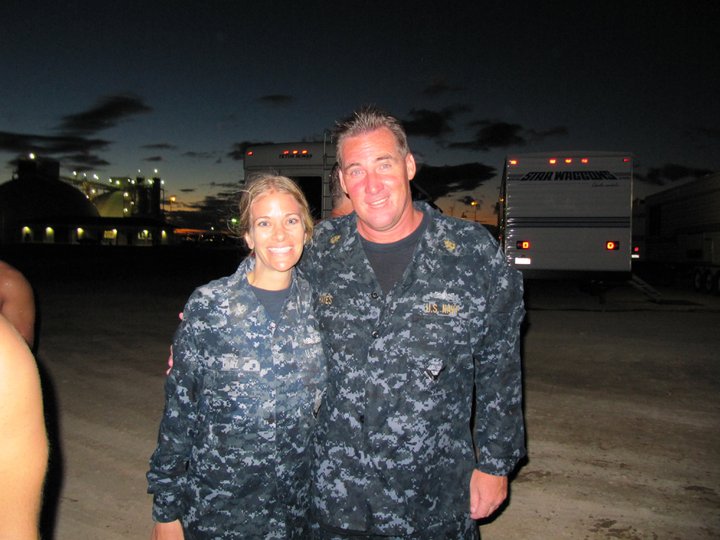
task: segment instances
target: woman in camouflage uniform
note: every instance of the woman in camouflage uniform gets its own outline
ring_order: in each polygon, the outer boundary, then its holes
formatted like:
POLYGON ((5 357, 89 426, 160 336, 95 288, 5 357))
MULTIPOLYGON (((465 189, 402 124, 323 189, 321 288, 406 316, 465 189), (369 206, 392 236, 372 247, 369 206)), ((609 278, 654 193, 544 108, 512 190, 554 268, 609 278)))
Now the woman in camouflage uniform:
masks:
POLYGON ((173 343, 174 364, 166 383, 166 403, 156 448, 150 463, 148 491, 154 495, 152 539, 207 539, 302 538, 307 536, 308 476, 308 447, 325 382, 325 365, 317 324, 311 306, 309 284, 297 274, 294 268, 312 234, 313 224, 305 197, 289 178, 265 175, 250 183, 241 200, 239 229, 252 253, 232 275, 198 288, 189 298, 173 343))

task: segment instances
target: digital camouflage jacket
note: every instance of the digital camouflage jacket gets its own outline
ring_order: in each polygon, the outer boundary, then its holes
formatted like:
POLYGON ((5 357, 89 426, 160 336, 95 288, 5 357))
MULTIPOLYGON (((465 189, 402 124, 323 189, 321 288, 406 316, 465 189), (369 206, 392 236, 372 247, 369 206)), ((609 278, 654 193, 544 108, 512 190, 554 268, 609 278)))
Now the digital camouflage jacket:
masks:
POLYGON ((497 243, 482 226, 444 216, 423 203, 415 203, 431 219, 402 278, 386 297, 378 284, 357 234, 355 214, 319 223, 312 245, 302 258, 300 269, 312 284, 314 303, 329 364, 327 395, 319 416, 313 475, 314 489, 312 501, 315 520, 328 527, 415 538, 474 538, 477 530, 469 516, 469 479, 474 468, 496 475, 507 475, 525 455, 519 333, 524 314, 522 281, 519 272, 507 265, 497 243), (469 428, 474 407, 474 429, 469 428), (473 385, 477 393, 473 404, 473 385))
POLYGON ((214 281, 195 290, 185 306, 183 320, 176 333, 173 344, 174 365, 166 381, 166 405, 160 428, 157 448, 151 458, 148 475, 149 493, 154 494, 153 519, 162 522, 182 519, 187 538, 289 538, 306 537, 309 481, 309 443, 325 380, 325 364, 316 320, 311 309, 309 285, 304 279, 294 276, 289 297, 277 324, 270 321, 247 283, 246 274, 253 268, 254 260, 249 256, 234 275, 214 281))

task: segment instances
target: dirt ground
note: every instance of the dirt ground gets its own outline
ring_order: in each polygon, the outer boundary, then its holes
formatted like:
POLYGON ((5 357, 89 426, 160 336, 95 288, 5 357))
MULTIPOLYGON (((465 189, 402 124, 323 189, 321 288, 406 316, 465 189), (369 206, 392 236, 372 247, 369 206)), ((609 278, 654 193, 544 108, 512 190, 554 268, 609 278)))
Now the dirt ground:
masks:
MULTIPOLYGON (((512 481, 510 501, 497 518, 481 527, 483 540, 528 539, 708 539, 720 537, 720 353, 720 298, 696 294, 683 285, 662 288, 661 302, 653 302, 633 287, 622 285, 609 290, 603 303, 571 283, 529 283, 527 294, 528 311, 523 350, 528 458, 512 481)), ((151 503, 144 476, 154 445, 163 402, 163 381, 168 348, 182 306, 194 286, 231 271, 236 261, 200 253, 151 266, 144 260, 91 261, 78 264, 15 254, 15 263, 28 273, 36 289, 40 311, 38 361, 43 375, 47 412, 54 449, 43 518, 44 538, 64 540, 149 538, 151 503)))

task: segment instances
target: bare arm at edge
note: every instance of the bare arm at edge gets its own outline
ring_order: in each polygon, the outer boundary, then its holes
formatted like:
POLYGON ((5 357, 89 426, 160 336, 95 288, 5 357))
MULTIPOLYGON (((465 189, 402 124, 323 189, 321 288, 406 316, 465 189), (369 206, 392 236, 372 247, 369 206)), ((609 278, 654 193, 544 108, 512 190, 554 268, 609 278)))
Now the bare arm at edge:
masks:
POLYGON ((38 523, 42 497, 42 490, 48 461, 48 445, 45 427, 40 379, 35 361, 26 343, 15 329, 4 317, 0 316, 0 431, 3 435, 0 439, 0 528, 0 538, 12 538, 16 540, 35 540, 39 538, 38 523))
POLYGON ((8 320, 25 340, 30 348, 34 346, 35 314, 35 303, 33 291, 30 284, 21 272, 5 262, 0 261, 0 314, 8 320))

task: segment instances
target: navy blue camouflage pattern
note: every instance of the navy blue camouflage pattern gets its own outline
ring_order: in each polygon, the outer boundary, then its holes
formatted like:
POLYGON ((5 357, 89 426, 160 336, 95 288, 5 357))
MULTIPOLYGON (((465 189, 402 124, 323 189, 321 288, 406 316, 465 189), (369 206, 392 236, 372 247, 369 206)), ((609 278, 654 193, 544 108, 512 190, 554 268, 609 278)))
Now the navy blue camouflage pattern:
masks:
POLYGON ((483 226, 443 216, 423 203, 415 203, 431 220, 402 278, 386 296, 382 292, 360 242, 354 214, 320 223, 299 267, 311 284, 329 366, 327 395, 318 420, 318 433, 313 470, 313 517, 326 528, 410 538, 476 538, 478 529, 469 516, 469 481, 474 468, 493 475, 508 475, 525 454, 519 332, 524 313, 521 274, 507 265, 497 243, 483 226), (474 430, 470 429, 474 384, 477 390, 474 430))
POLYGON ((148 475, 149 493, 154 494, 153 519, 162 522, 182 520, 186 539, 306 538, 309 482, 309 444, 325 384, 326 369, 317 323, 312 310, 309 285, 294 272, 290 294, 277 323, 270 320, 247 283, 246 275, 253 268, 254 260, 247 257, 234 275, 210 283, 195 290, 185 306, 183 320, 176 333, 173 344, 174 365, 166 381, 166 405, 160 428, 158 446, 151 459, 148 475))

